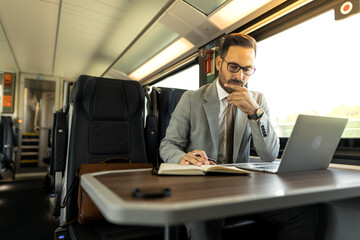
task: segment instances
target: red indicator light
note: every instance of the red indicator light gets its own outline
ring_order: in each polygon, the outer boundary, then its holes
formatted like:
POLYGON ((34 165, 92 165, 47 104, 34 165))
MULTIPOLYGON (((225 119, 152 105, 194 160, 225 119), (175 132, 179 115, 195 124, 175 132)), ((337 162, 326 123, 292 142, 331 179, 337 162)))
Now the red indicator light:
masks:
POLYGON ((345 15, 346 14, 350 13, 353 7, 353 4, 351 2, 347 1, 348 2, 343 3, 340 9, 340 12, 345 15))

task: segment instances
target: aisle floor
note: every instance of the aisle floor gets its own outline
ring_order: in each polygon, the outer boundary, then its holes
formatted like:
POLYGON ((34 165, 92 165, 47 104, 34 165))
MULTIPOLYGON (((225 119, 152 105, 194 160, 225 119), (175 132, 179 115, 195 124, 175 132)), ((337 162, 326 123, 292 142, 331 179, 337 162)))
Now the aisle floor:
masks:
POLYGON ((0 239, 9 240, 27 239, 30 240, 46 240, 53 239, 53 234, 56 228, 56 226, 51 220, 48 204, 48 194, 44 188, 44 179, 36 179, 32 180, 27 180, 8 182, 0 182, 0 239))

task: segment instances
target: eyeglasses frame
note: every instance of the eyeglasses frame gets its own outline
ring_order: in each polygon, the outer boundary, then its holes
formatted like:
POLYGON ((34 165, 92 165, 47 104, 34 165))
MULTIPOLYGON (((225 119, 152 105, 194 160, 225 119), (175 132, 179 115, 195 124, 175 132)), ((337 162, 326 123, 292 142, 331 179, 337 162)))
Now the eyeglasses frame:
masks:
POLYGON ((227 61, 222 57, 221 58, 222 60, 227 63, 227 69, 228 71, 233 73, 237 73, 241 70, 243 70, 243 74, 247 76, 250 76, 254 74, 256 70, 256 68, 254 67, 241 67, 239 64, 235 63, 231 63, 230 61, 230 63, 227 61), (230 70, 229 67, 230 64, 234 64, 238 66, 239 67, 238 71, 235 72, 230 70), (248 75, 250 74, 246 74, 244 70, 247 68, 252 68, 254 70, 252 74, 248 75))

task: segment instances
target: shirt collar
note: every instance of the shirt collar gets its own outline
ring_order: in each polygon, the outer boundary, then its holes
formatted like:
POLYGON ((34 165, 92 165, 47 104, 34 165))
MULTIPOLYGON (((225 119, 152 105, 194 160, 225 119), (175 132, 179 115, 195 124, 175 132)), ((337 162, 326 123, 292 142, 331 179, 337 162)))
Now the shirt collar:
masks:
POLYGON ((220 101, 221 101, 229 95, 220 85, 219 82, 220 81, 218 77, 216 80, 216 84, 219 100, 220 101))

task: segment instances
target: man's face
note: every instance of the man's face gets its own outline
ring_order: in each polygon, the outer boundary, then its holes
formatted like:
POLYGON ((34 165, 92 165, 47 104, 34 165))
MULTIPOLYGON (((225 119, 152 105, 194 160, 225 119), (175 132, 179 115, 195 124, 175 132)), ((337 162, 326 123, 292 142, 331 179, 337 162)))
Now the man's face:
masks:
POLYGON ((228 51, 226 56, 224 57, 224 61, 219 55, 216 59, 216 67, 219 72, 219 82, 221 86, 224 90, 230 94, 234 90, 230 88, 227 88, 223 85, 226 83, 234 83, 243 86, 248 82, 249 76, 243 74, 243 70, 241 69, 236 73, 230 72, 227 67, 229 63, 233 63, 237 64, 242 67, 254 67, 255 59, 255 51, 251 48, 247 48, 239 46, 231 46, 228 51))

